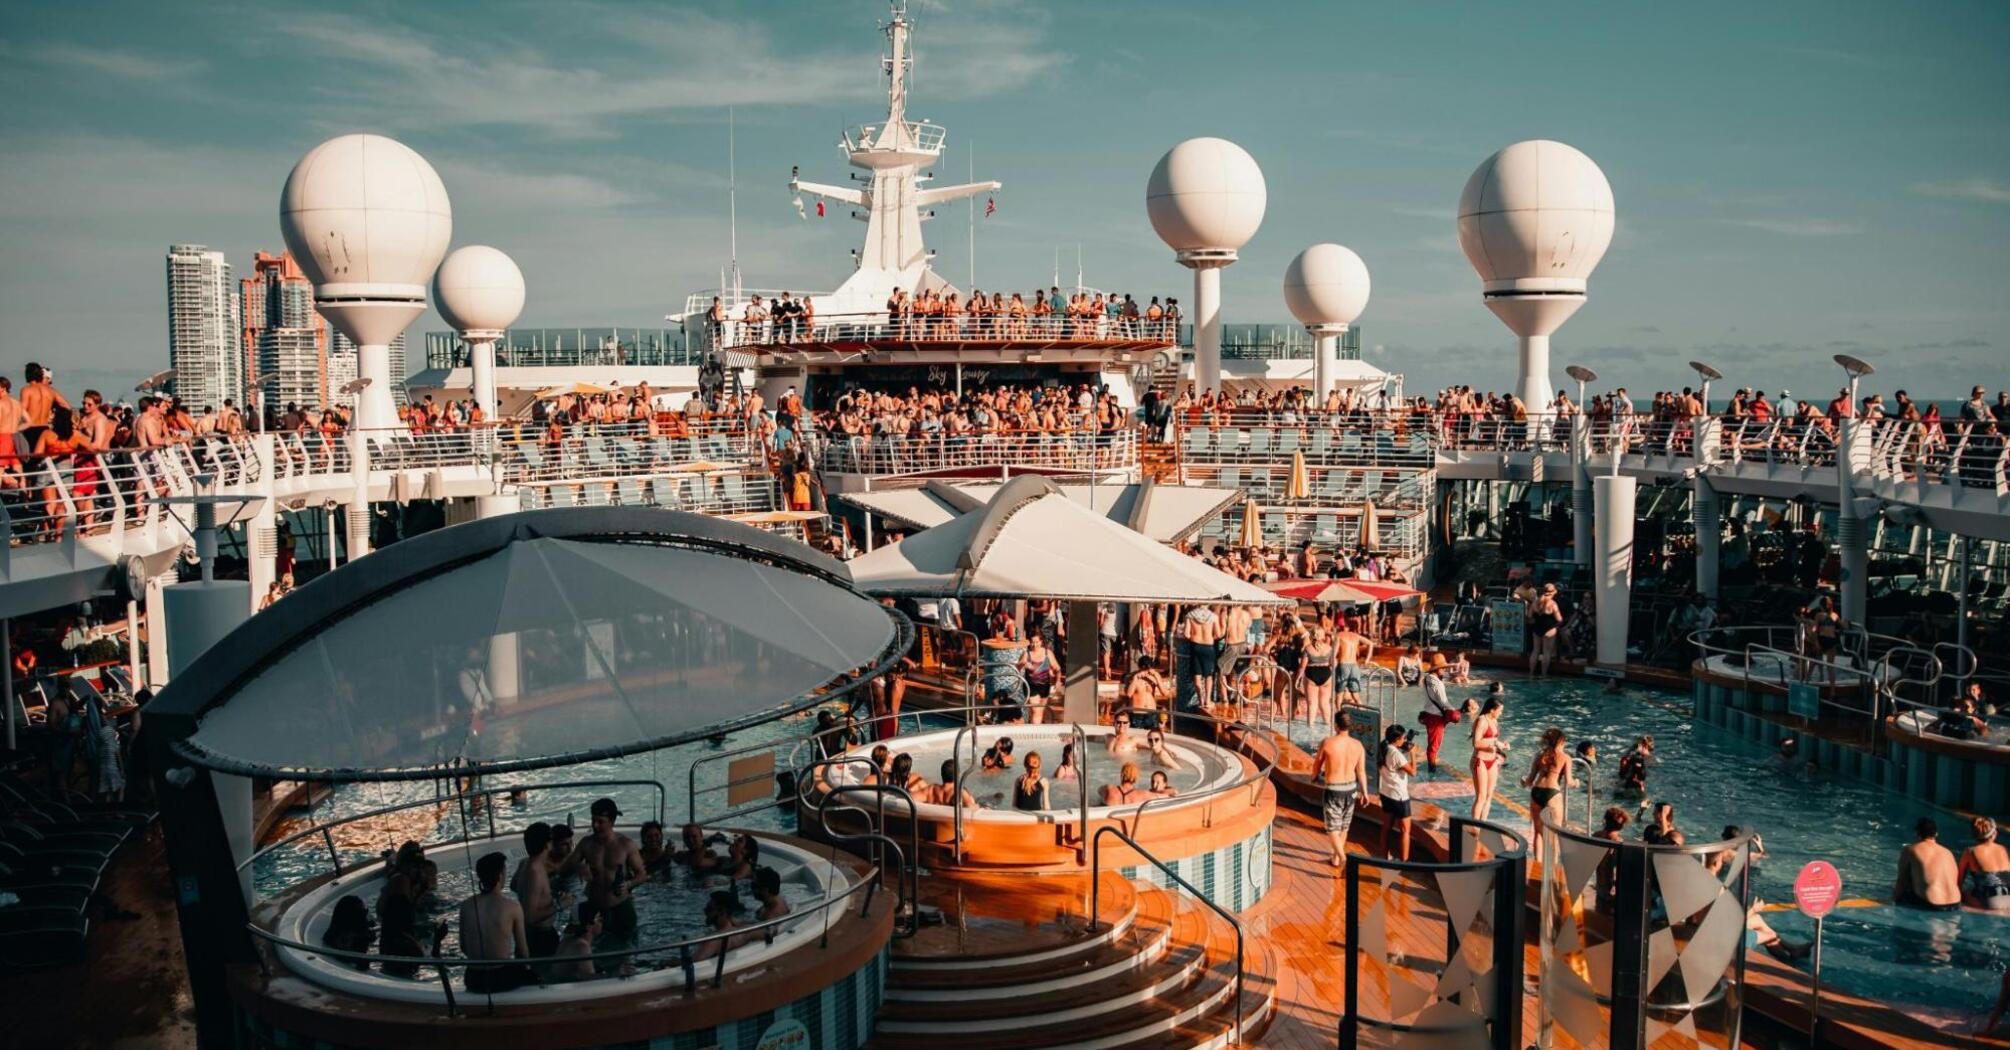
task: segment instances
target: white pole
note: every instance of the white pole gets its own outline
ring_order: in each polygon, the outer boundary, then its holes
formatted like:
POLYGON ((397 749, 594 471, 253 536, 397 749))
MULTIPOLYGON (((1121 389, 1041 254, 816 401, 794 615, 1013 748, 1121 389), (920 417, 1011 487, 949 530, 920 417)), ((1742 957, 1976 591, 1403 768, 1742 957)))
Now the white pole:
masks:
POLYGON ((736 150, 734 108, 729 105, 729 254, 732 272, 732 301, 737 303, 740 297, 741 287, 740 270, 737 263, 736 161, 736 150))
POLYGON ((1596 660, 1601 665, 1617 667, 1626 664, 1630 610, 1631 570, 1634 550, 1634 520, 1637 482, 1633 477, 1616 475, 1594 479, 1596 554, 1594 573, 1596 625, 1596 660))
MULTIPOLYGON (((974 196, 967 198, 967 207, 969 227, 968 244, 968 278, 972 289, 976 288, 975 269, 975 209, 974 196)), ((969 162, 969 181, 974 184, 974 143, 967 148, 967 158, 969 162)))
POLYGON ((1594 536, 1593 532, 1594 512, 1589 462, 1590 422, 1586 410, 1584 381, 1579 380, 1578 387, 1577 411, 1573 417, 1572 464, 1572 494, 1571 499, 1573 516, 1574 560, 1581 569, 1589 570, 1593 564, 1594 536))
POLYGON ((369 381, 358 394, 354 425, 357 429, 370 430, 390 429, 398 425, 397 413, 391 390, 389 346, 385 344, 359 346, 357 353, 358 376, 369 381))
POLYGON ((1194 322, 1195 372, 1196 385, 1201 391, 1219 393, 1221 389, 1220 324, 1220 267, 1211 265, 1195 266, 1194 322))
POLYGON ((1868 571, 1865 523, 1856 513, 1851 467, 1852 444, 1854 439, 1854 413, 1858 405, 1858 377, 1852 373, 1849 384, 1850 413, 1840 420, 1836 453, 1838 489, 1838 532, 1842 617, 1851 625, 1863 628, 1867 623, 1867 577, 1868 571))
POLYGON ((495 374, 495 338, 480 338, 469 343, 473 393, 486 421, 492 424, 496 421, 497 401, 495 374))
POLYGON ((1544 410, 1553 397, 1549 385, 1549 367, 1550 343, 1548 335, 1524 335, 1520 341, 1520 368, 1519 395, 1531 417, 1544 410))

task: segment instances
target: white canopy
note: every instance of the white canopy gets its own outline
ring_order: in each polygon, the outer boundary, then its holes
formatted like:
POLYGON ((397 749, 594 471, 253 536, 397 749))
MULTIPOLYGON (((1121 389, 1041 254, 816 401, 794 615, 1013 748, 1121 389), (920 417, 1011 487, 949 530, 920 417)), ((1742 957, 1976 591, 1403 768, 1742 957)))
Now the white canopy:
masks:
MULTIPOLYGON (((1148 482, 1125 484, 1061 484, 1056 487, 1063 496, 1159 543, 1172 543, 1189 537, 1207 522, 1241 498, 1241 489, 1220 487, 1162 485, 1148 482)), ((872 513, 915 529, 927 529, 942 525, 992 499, 1004 484, 999 482, 953 484, 939 480, 918 488, 879 490, 845 494, 841 498, 872 513)))
POLYGON ((985 506, 849 562, 856 588, 880 595, 1055 598, 1072 601, 1280 604, 1279 597, 1177 552, 1068 498, 1044 478, 1029 476, 1006 482, 985 506))

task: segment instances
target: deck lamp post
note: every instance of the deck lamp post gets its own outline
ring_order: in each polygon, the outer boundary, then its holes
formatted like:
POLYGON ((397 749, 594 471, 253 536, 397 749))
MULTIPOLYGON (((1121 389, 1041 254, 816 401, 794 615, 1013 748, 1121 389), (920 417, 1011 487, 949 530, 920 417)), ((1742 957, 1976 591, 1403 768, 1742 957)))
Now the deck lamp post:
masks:
POLYGON ((1586 400, 1587 384, 1596 381, 1598 375, 1587 367, 1574 364, 1566 367, 1566 374, 1577 383, 1578 400, 1571 440, 1571 462, 1574 563, 1586 571, 1593 565, 1593 496, 1588 464, 1590 456, 1590 429, 1586 400))
POLYGON ((1692 421, 1692 451, 1696 463, 1692 478, 1692 516, 1696 547, 1695 583, 1698 593, 1713 601, 1718 593, 1722 528, 1720 504, 1715 490, 1704 470, 1710 458, 1710 447, 1716 443, 1709 397, 1711 381, 1724 378, 1719 370, 1703 362, 1691 361, 1688 366, 1699 375, 1702 411, 1692 421))
POLYGON ((1864 518, 1856 512, 1854 488, 1851 476, 1851 458, 1859 383, 1863 376, 1874 374, 1875 369, 1869 363, 1846 354, 1836 354, 1833 359, 1845 372, 1848 382, 1849 411, 1839 421, 1836 452, 1838 491, 1838 540, 1840 551, 1840 587, 1843 619, 1862 628, 1867 625, 1867 586, 1868 560, 1864 518))

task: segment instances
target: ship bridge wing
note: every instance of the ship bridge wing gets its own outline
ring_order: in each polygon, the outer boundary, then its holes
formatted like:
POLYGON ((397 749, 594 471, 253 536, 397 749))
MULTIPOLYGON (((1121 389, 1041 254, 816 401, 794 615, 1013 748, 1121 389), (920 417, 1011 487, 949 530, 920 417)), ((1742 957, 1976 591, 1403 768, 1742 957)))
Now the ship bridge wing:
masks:
POLYGON ((995 181, 982 181, 941 188, 921 190, 916 196, 917 206, 924 208, 940 203, 963 199, 985 193, 994 192, 1002 188, 1002 183, 995 181))

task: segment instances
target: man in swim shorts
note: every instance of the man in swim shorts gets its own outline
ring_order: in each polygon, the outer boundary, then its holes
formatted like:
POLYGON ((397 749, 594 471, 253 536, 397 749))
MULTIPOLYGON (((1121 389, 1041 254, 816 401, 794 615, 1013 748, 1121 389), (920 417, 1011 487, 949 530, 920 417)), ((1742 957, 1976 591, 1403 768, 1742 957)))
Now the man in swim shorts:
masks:
POLYGON ((1372 659, 1375 647, 1373 642, 1355 630, 1353 622, 1350 618, 1343 621, 1342 628, 1335 638, 1336 659, 1339 665, 1337 693, 1341 703, 1359 704, 1362 682, 1360 664, 1372 659))
POLYGON ((1222 636, 1222 620, 1210 606, 1200 605, 1188 612, 1181 622, 1181 636, 1188 644, 1190 656, 1190 667, 1201 710, 1208 710, 1212 707, 1216 682, 1219 675, 1219 643, 1222 636))
POLYGON ((1357 807, 1369 795, 1364 749, 1352 733, 1353 723, 1350 713, 1342 709, 1335 717, 1335 731, 1321 743, 1311 775, 1313 781, 1323 786, 1323 816, 1332 851, 1328 863, 1337 870, 1343 863, 1348 832, 1357 807))

